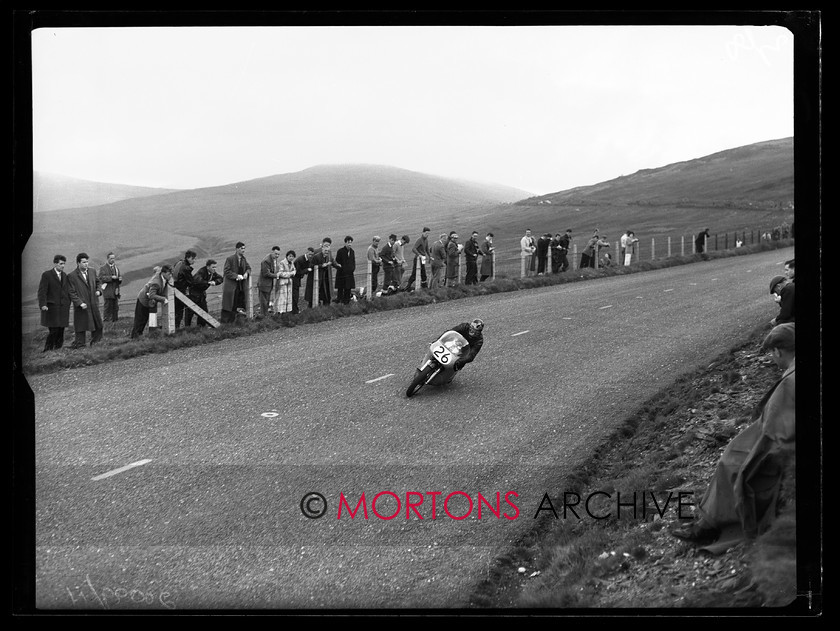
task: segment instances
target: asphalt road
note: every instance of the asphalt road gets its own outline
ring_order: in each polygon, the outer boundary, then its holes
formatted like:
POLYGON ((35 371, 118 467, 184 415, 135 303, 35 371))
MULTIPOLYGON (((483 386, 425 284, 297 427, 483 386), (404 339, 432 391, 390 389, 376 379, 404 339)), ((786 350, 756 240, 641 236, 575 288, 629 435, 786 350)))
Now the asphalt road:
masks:
POLYGON ((581 283, 481 297, 316 324, 174 352, 29 378, 36 401, 37 607, 69 609, 243 609, 461 607, 476 582, 487 576, 488 562, 532 523, 544 493, 562 492, 563 476, 644 400, 730 346, 778 312, 767 286, 793 250, 781 250, 581 283), (448 327, 475 316, 484 318, 486 342, 480 356, 447 387, 424 389, 410 400, 403 393, 428 343, 448 327), (314 491, 326 498, 326 514, 318 520, 303 516, 301 499, 314 491), (366 507, 350 516, 364 492, 366 507))

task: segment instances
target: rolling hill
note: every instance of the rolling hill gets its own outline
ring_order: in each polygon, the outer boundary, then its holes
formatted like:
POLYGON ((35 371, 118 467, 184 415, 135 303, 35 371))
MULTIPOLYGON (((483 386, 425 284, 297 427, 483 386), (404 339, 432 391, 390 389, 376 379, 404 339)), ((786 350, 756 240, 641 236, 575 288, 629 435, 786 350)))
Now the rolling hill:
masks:
POLYGON ((90 207, 133 198, 155 195, 172 191, 177 189, 166 189, 90 181, 47 172, 34 172, 33 177, 33 212, 39 212, 60 209, 90 207))
POLYGON ((521 201, 520 205, 546 203, 577 206, 586 205, 659 206, 665 205, 680 208, 701 207, 752 208, 793 208, 794 175, 793 138, 768 141, 715 153, 705 157, 641 171, 591 186, 578 187, 521 201))
POLYGON ((128 282, 124 293, 136 292, 154 265, 177 260, 188 247, 198 252, 199 262, 208 257, 221 259, 230 253, 237 239, 247 243, 249 260, 258 263, 274 245, 299 252, 329 235, 337 245, 347 233, 354 236, 358 250, 364 251, 372 235, 407 234, 414 240, 425 224, 435 235, 448 230, 494 232, 499 256, 516 256, 525 227, 538 234, 572 228, 579 242, 596 226, 611 239, 632 228, 639 238, 690 235, 707 226, 714 232, 770 228, 793 219, 793 139, 787 138, 736 148, 693 160, 642 171, 598 184, 536 197, 517 189, 461 181, 380 165, 321 165, 295 173, 271 176, 227 185, 138 196, 106 204, 33 213, 33 231, 22 260, 22 302, 32 305, 40 273, 49 267, 54 253, 65 253, 71 269, 76 252, 87 251, 98 268, 109 250, 116 251, 128 282))

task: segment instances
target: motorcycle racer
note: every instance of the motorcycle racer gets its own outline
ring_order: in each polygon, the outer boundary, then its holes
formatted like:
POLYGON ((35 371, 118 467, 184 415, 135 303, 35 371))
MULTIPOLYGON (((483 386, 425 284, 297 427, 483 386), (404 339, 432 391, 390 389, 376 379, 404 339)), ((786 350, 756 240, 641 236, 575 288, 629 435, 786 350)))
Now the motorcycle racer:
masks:
POLYGON ((448 330, 454 331, 462 335, 467 341, 470 344, 460 358, 455 362, 454 367, 456 371, 460 370, 468 363, 473 361, 481 349, 484 341, 483 334, 484 324, 481 319, 476 318, 468 322, 464 322, 457 325, 448 330))

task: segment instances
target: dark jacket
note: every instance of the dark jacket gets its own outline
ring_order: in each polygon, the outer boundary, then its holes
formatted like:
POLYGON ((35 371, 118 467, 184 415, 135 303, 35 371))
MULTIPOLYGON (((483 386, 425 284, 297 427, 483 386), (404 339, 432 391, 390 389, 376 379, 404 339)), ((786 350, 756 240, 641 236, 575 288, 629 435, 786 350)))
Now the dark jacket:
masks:
POLYGON ((102 328, 102 320, 99 310, 98 292, 100 294, 99 285, 96 273, 91 267, 87 269, 87 284, 84 280, 78 267, 67 275, 69 283, 68 289, 70 298, 74 305, 74 328, 75 332, 92 331, 102 328), (86 310, 80 307, 81 303, 86 303, 86 310))
POLYGON ((223 277, 215 271, 211 273, 205 265, 196 271, 192 278, 192 283, 189 288, 189 295, 198 298, 204 298, 207 290, 210 286, 211 279, 215 285, 221 285, 224 281, 223 277))
POLYGON ((47 327, 69 327, 69 314, 71 301, 69 291, 69 282, 67 274, 61 271, 61 280, 53 268, 42 273, 38 291, 38 300, 39 308, 47 306, 48 311, 41 311, 41 325, 47 327))
POLYGON ((237 288, 244 292, 248 289, 247 278, 241 281, 236 280, 237 275, 249 275, 251 270, 250 265, 244 255, 240 264, 238 260, 238 254, 235 253, 226 259, 223 270, 224 284, 222 298, 222 311, 235 311, 235 299, 237 288))
POLYGON ((351 289, 355 288, 355 279, 354 274, 356 265, 355 260, 355 252, 351 247, 344 246, 337 251, 335 259, 336 263, 342 267, 335 272, 335 286, 337 289, 342 288, 351 289))
POLYGON ((471 337, 469 333, 469 322, 463 322, 449 329, 462 335, 469 343, 465 353, 461 357, 458 361, 459 364, 471 363, 480 351, 483 345, 483 335, 480 331, 476 337, 471 337))
POLYGON ((792 281, 781 288, 780 295, 780 311, 775 320, 776 325, 789 322, 795 322, 795 285, 792 281))
POLYGON ((173 281, 174 287, 186 295, 193 282, 193 266, 185 259, 180 261, 174 266, 173 281))

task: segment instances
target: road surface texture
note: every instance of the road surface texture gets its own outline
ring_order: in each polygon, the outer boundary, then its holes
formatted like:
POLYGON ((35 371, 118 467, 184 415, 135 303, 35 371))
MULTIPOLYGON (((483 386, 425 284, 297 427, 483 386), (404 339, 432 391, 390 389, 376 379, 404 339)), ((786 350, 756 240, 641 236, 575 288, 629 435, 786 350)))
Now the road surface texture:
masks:
POLYGON ((546 288, 485 296, 286 329, 200 347, 30 378, 36 405, 36 605, 48 609, 152 609, 447 608, 463 606, 476 581, 486 578, 490 561, 532 524, 543 494, 562 491, 563 478, 644 400, 732 345, 779 310, 768 294, 768 282, 793 250, 775 251, 546 288), (428 344, 448 327, 477 316, 486 322, 484 350, 448 387, 425 388, 409 400, 404 391, 428 344))

